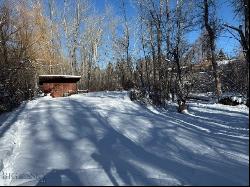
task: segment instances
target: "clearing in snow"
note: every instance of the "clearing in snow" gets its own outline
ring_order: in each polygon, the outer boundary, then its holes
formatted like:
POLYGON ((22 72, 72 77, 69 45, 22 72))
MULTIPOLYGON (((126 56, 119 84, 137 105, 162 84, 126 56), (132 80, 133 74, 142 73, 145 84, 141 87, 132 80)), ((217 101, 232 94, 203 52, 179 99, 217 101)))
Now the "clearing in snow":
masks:
POLYGON ((172 104, 165 111, 152 107, 143 106, 129 100, 126 92, 98 92, 72 96, 64 98, 52 98, 48 96, 25 103, 15 111, 0 116, 0 169, 1 173, 0 180, 0 185, 249 185, 249 109, 243 105, 233 107, 206 103, 190 103, 189 114, 178 114, 172 104))

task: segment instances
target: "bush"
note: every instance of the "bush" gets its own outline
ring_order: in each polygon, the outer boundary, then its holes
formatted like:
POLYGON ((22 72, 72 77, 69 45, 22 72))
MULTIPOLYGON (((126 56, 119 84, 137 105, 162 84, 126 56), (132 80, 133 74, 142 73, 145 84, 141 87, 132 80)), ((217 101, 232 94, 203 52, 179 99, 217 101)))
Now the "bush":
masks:
POLYGON ((5 106, 2 104, 0 104, 0 114, 4 112, 8 111, 6 107, 7 106, 5 106))
POLYGON ((128 90, 134 88, 135 85, 133 81, 131 80, 128 80, 124 81, 124 82, 122 86, 124 90, 128 90))
POLYGON ((228 92, 226 92, 222 94, 219 99, 218 102, 219 103, 221 104, 234 106, 242 104, 246 104, 247 101, 245 97, 242 95, 238 93, 228 92))
POLYGON ((130 100, 133 101, 138 100, 142 100, 144 97, 144 95, 141 91, 137 90, 131 90, 129 93, 130 100))
POLYGON ((132 102, 133 101, 139 101, 143 103, 150 103, 157 106, 162 106, 164 103, 163 99, 161 99, 160 94, 159 94, 156 92, 151 92, 149 93, 145 90, 132 90, 129 92, 129 96, 132 102))
POLYGON ((150 93, 149 96, 149 97, 152 101, 154 105, 159 106, 163 104, 160 94, 157 92, 152 92, 154 93, 150 93))
POLYGON ((233 98, 227 97, 225 98, 223 98, 219 100, 219 103, 224 105, 228 105, 235 106, 240 104, 237 100, 235 101, 231 99, 233 98))

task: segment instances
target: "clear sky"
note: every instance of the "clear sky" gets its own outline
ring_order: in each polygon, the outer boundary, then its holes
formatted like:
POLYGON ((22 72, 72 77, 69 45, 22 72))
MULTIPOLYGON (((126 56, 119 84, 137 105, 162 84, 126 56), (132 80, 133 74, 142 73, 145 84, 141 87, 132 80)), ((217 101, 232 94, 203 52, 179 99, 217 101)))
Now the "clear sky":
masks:
MULTIPOLYGON (((218 5, 217 9, 217 13, 219 18, 222 22, 226 22, 237 26, 239 24, 237 18, 235 18, 232 7, 228 1, 229 0, 217 0, 218 5)), ((234 55, 234 49, 237 49, 239 46, 238 41, 233 38, 232 37, 228 32, 223 32, 217 40, 217 48, 220 49, 222 48, 226 53, 230 55, 234 55)), ((93 0, 96 8, 98 9, 96 10, 102 11, 104 10, 105 4, 106 2, 110 4, 114 7, 116 14, 120 14, 120 10, 119 8, 120 4, 120 0, 93 0)), ((136 11, 132 4, 132 0, 125 0, 127 7, 127 13, 131 20, 136 15, 136 11)), ((191 42, 195 40, 199 36, 200 32, 201 31, 195 31, 188 34, 188 40, 191 42)))
MULTIPOLYGON (((218 3, 217 12, 219 18, 222 22, 226 22, 237 26, 239 24, 237 18, 235 18, 232 7, 228 1, 229 0, 217 0, 216 2, 218 3)), ((217 40, 217 50, 222 49, 228 54, 231 56, 235 55, 234 49, 238 49, 239 45, 238 41, 233 38, 232 37, 228 32, 223 32, 217 40)), ((105 8, 106 3, 110 4, 113 8, 116 15, 121 15, 121 11, 120 6, 121 3, 120 0, 90 0, 91 3, 93 3, 95 8, 98 12, 103 13, 105 8)), ((129 20, 132 20, 136 18, 136 10, 133 6, 132 0, 125 0, 126 6, 126 10, 128 17, 129 20)), ((189 33, 187 36, 188 41, 191 43, 198 38, 201 31, 200 30, 189 33)), ((59 9, 63 9, 63 0, 56 0, 56 4, 59 9)), ((131 38, 131 42, 132 44, 135 40, 132 36, 131 38)))

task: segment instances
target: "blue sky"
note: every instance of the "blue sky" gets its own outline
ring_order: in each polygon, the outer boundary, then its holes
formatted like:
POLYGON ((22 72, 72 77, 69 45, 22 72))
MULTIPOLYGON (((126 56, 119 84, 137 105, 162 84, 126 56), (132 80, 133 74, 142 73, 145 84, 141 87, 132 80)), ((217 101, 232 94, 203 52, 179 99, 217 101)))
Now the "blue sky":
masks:
MULTIPOLYGON (((218 0, 217 2, 218 4, 217 13, 222 22, 226 22, 234 25, 238 25, 239 24, 233 13, 233 9, 229 2, 226 0, 218 0)), ((234 55, 235 54, 234 49, 237 49, 239 46, 238 41, 230 37, 233 37, 227 32, 223 32, 217 40, 217 48, 219 49, 223 49, 226 53, 230 55, 234 55)), ((105 2, 106 2, 112 5, 116 11, 116 12, 119 16, 120 13, 119 8, 120 4, 120 0, 93 0, 96 8, 100 11, 104 11, 105 2)), ((127 13, 131 20, 135 15, 136 17, 136 11, 133 7, 131 2, 133 2, 130 0, 125 0, 127 7, 127 13)), ((195 31, 188 34, 188 39, 191 43, 192 42, 199 36, 200 32, 201 31, 195 31)))
MULTIPOLYGON (((232 6, 226 1, 225 0, 221 0, 221 4, 219 7, 218 11, 218 15, 224 22, 232 24, 236 26, 240 25, 239 24, 239 21, 234 15, 232 6)), ((233 37, 227 32, 224 32, 218 40, 218 43, 217 41, 218 48, 222 48, 228 53, 232 55, 235 53, 234 50, 235 48, 236 50, 239 46, 239 44, 237 40, 229 37, 233 37)))
MULTIPOLYGON (((215 2, 219 3, 218 4, 217 13, 222 22, 226 22, 237 26, 239 24, 237 18, 234 17, 233 10, 231 6, 227 0, 219 0, 215 2)), ((217 50, 222 49, 228 54, 232 57, 235 53, 234 49, 240 48, 237 40, 233 39, 231 35, 227 32, 223 32, 217 40, 217 50)), ((111 4, 113 8, 116 15, 121 15, 121 11, 120 7, 121 3, 120 0, 90 0, 90 1, 98 12, 103 13, 104 11, 105 5, 106 3, 111 4)), ((132 2, 134 0, 125 0, 127 15, 128 15, 128 19, 131 20, 135 18, 136 16, 136 9, 133 7, 132 2)), ((188 40, 191 44, 196 39, 198 38, 201 31, 199 29, 198 31, 194 31, 188 34, 187 37, 188 40)), ((63 9, 63 0, 56 0, 56 4, 59 9, 63 9)), ((131 37, 131 42, 133 47, 134 38, 132 37, 131 37)))

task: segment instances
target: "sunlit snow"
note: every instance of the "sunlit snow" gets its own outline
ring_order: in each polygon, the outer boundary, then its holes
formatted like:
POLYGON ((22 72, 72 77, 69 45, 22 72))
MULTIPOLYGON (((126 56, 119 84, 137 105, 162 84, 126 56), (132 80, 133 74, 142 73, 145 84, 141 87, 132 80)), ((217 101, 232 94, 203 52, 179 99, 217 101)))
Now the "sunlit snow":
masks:
POLYGON ((176 113, 175 105, 169 104, 166 109, 161 109, 150 106, 146 106, 130 101, 126 92, 100 92, 94 93, 81 94, 63 98, 52 98, 48 96, 24 103, 16 111, 0 115, 0 185, 249 185, 249 109, 243 105, 233 107, 210 103, 189 103, 189 109, 187 114, 176 113))

